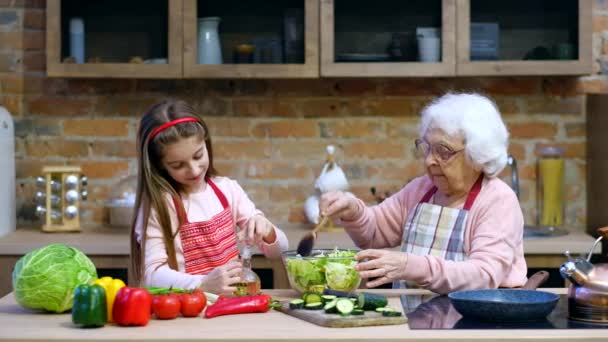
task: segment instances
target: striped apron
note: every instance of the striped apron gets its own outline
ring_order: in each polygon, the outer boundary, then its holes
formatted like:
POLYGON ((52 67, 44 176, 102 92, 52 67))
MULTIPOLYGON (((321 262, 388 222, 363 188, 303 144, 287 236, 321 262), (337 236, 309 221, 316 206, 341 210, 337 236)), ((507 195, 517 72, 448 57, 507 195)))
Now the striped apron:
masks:
POLYGON ((233 217, 227 199, 211 179, 207 179, 207 183, 211 187, 223 206, 223 211, 213 216, 210 220, 197 222, 189 222, 183 205, 174 199, 174 204, 177 209, 180 226, 179 230, 182 244, 185 262, 185 272, 191 274, 206 274, 216 268, 225 264, 231 260, 238 257, 235 230, 233 217))
MULTIPOLYGON (((453 261, 463 261, 468 258, 464 250, 464 238, 467 215, 481 189, 483 175, 481 175, 471 189, 465 202, 463 209, 451 208, 428 203, 437 190, 434 185, 423 197, 408 217, 404 226, 401 251, 417 255, 430 255, 453 261)), ((405 309, 416 307, 421 303, 401 295, 401 301, 405 309)), ((393 288, 401 288, 416 287, 416 284, 410 283, 405 280, 393 281, 393 288)))

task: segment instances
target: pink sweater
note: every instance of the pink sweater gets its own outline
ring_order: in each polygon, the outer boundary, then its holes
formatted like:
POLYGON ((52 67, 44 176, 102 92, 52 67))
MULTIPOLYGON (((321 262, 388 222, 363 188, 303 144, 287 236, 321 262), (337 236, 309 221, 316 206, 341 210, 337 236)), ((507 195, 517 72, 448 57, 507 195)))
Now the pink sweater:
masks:
MULTIPOLYGON (((407 279, 442 295, 456 290, 522 286, 526 281, 527 266, 524 258, 523 247, 523 215, 517 198, 509 186, 498 178, 485 178, 482 184, 482 188, 468 215, 465 229, 464 250, 468 257, 466 261, 456 262, 428 255, 409 255, 405 268, 407 279)), ((357 203, 359 213, 351 220, 342 220, 347 232, 358 247, 365 249, 401 246, 404 224, 407 217, 423 196, 434 185, 426 175, 415 179, 398 192, 377 205, 368 208, 360 199, 357 203)))
MULTIPOLYGON (((150 286, 189 288, 198 288, 206 275, 194 275, 185 273, 185 264, 180 234, 177 234, 174 241, 177 259, 178 271, 171 269, 167 263, 168 258, 162 234, 156 211, 152 211, 147 228, 147 235, 143 285, 150 286)), ((236 181, 225 177, 216 177, 212 179, 217 186, 224 194, 231 208, 235 224, 240 228, 245 227, 248 220, 255 215, 264 215, 261 211, 257 210, 254 204, 236 181)), ((189 222, 205 221, 223 210, 222 205, 211 187, 207 186, 204 191, 193 193, 183 199, 189 222)), ((282 252, 288 249, 288 242, 284 233, 280 229, 275 228, 277 238, 275 242, 271 244, 261 243, 258 247, 265 256, 271 258, 279 258, 282 252)), ((174 233, 178 227, 178 219, 174 205, 169 195, 166 195, 166 201, 174 233)), ((141 242, 141 232, 143 225, 143 216, 140 212, 136 229, 137 239, 141 242)))

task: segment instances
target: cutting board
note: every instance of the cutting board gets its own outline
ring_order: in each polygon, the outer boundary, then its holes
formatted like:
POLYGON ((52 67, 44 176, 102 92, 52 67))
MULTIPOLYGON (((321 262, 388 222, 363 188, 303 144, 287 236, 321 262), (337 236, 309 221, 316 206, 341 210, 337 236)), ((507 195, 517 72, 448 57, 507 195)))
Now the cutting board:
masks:
POLYGON ((365 311, 364 315, 342 317, 338 314, 328 314, 321 310, 289 309, 289 303, 283 303, 281 307, 276 307, 277 310, 289 315, 309 322, 318 325, 326 327, 337 328, 358 327, 369 326, 392 325, 403 324, 407 322, 407 317, 403 315, 399 317, 385 317, 380 313, 372 311, 365 311))

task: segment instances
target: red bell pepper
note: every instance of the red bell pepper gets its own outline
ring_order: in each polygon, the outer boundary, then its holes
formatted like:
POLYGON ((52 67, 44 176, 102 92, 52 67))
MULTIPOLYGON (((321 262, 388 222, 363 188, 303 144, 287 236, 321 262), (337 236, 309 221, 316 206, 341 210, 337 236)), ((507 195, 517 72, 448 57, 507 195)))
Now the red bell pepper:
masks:
POLYGON ((133 325, 136 326, 145 326, 149 322, 151 315, 151 310, 152 296, 146 289, 140 288, 134 288, 125 286, 119 290, 114 301, 113 314, 113 319, 118 325, 125 326, 133 325))
POLYGON ((205 317, 209 318, 224 315, 248 313, 263 312, 267 312, 271 307, 271 297, 268 295, 256 295, 252 296, 248 296, 229 298, 219 300, 212 305, 208 306, 205 312, 205 317))

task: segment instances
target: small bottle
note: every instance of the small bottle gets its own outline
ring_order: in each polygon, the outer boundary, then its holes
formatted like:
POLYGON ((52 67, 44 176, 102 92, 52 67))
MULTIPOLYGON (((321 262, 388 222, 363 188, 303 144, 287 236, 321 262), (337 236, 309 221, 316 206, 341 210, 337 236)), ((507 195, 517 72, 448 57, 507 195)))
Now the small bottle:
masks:
POLYGON ((241 282, 235 284, 237 290, 233 294, 236 296, 246 296, 255 295, 259 294, 261 287, 261 283, 260 279, 256 273, 252 271, 251 264, 251 260, 252 254, 250 245, 245 245, 242 250, 241 254, 242 266, 243 269, 241 277, 241 282))

